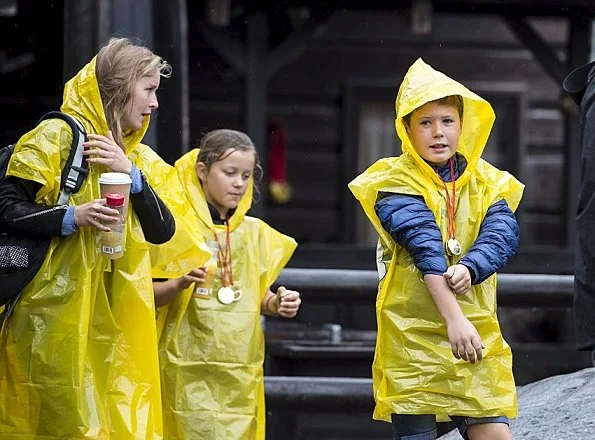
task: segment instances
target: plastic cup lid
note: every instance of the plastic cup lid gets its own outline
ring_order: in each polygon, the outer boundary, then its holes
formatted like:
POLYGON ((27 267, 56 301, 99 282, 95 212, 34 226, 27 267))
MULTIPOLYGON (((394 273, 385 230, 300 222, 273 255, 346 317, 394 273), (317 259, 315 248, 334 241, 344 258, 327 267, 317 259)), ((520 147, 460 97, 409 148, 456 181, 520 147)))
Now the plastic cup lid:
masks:
POLYGON ((106 194, 106 202, 108 206, 119 207, 119 206, 123 206, 125 200, 125 196, 121 194, 115 193, 108 193, 110 194, 106 194))
POLYGON ((104 184, 131 184, 131 179, 129 175, 124 173, 114 172, 107 172, 101 174, 99 178, 99 183, 104 184))

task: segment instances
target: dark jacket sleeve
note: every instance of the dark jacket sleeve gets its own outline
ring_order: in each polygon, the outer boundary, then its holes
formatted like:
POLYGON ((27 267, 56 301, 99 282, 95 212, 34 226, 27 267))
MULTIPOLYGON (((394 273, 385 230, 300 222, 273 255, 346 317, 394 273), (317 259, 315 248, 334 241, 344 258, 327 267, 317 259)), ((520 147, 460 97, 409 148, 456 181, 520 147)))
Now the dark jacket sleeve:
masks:
POLYGON ((375 206, 376 213, 383 227, 400 246, 404 247, 412 258, 415 265, 422 274, 433 274, 442 275, 448 268, 444 252, 442 236, 433 214, 421 197, 397 194, 392 194, 385 196, 381 195, 375 206))
MULTIPOLYGON (((0 232, 14 232, 45 237, 61 236, 62 224, 68 205, 46 205, 34 203, 35 197, 41 186, 36 182, 22 179, 11 176, 7 176, 0 187, 0 232)), ((172 214, 163 202, 155 193, 149 185, 143 174, 143 188, 139 193, 130 195, 130 202, 137 214, 146 239, 149 243, 160 244, 167 242, 173 235, 175 231, 175 222, 172 214)))
POLYGON ((173 236, 175 232, 175 221, 171 212, 164 203, 150 186, 147 181, 143 173, 141 172, 143 184, 143 189, 138 193, 134 194, 130 194, 130 202, 139 219, 145 238, 149 243, 158 244, 162 244, 170 240, 173 236))
POLYGON ((35 204, 35 197, 41 186, 37 182, 22 179, 12 176, 7 176, 0 186, 0 232, 14 232, 45 237, 61 236, 61 228, 63 219, 68 205, 51 205, 35 204))
POLYGON ((587 84, 587 87, 580 106, 581 152, 581 175, 580 196, 578 205, 576 221, 577 239, 576 243, 574 283, 574 317, 577 348, 581 350, 590 349, 595 349, 595 231, 594 223, 595 219, 595 77, 591 77, 587 84))
POLYGON ((472 285, 479 284, 503 267, 516 252, 518 247, 520 232, 516 218, 504 200, 500 200, 489 208, 481 225, 478 237, 469 251, 459 262, 470 269, 472 285))

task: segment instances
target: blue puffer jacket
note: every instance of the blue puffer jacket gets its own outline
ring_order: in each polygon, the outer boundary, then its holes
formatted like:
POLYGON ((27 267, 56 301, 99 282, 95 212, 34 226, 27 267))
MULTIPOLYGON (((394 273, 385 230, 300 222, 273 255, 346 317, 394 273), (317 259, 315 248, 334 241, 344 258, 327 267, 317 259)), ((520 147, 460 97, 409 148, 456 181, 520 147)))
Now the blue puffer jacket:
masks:
MULTIPOLYGON (((424 202, 423 198, 407 195, 382 193, 375 205, 376 213, 384 228, 398 244, 405 248, 422 274, 431 274, 442 275, 448 267, 444 251, 444 241, 433 214, 424 202)), ((494 203, 488 210, 482 223, 479 234, 474 244, 468 252, 459 262, 470 270, 472 284, 479 284, 503 267, 518 248, 520 232, 515 216, 503 199, 494 203)), ((448 174, 443 174, 442 170, 437 170, 445 181, 450 181, 448 174)), ((455 171, 455 175, 459 175, 464 169, 464 165, 455 171)))

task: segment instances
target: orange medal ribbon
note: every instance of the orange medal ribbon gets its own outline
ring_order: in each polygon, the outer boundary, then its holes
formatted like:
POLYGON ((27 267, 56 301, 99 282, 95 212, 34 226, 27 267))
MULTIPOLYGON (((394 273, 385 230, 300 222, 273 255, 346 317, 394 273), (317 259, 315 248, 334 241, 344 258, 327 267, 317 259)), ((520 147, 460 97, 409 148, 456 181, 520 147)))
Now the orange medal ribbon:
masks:
POLYGON ((448 238, 445 244, 445 249, 450 256, 457 256, 461 254, 461 245, 455 237, 455 221, 456 199, 456 182, 454 170, 454 163, 451 157, 449 161, 451 181, 452 183, 452 197, 445 182, 439 174, 439 177, 443 184, 445 189, 447 207, 448 223, 448 238))
POLYGON ((232 253, 230 235, 229 223, 226 219, 226 238, 225 249, 222 248, 216 233, 214 233, 219 248, 218 255, 218 263, 221 268, 221 281, 223 286, 218 291, 217 296, 218 300, 223 304, 227 305, 240 300, 242 296, 242 292, 236 289, 234 291, 234 285, 232 261, 232 253))
POLYGON ((217 254, 218 263, 221 268, 221 280, 223 287, 227 287, 229 281, 229 286, 233 287, 234 282, 233 279, 232 256, 230 235, 229 224, 228 220, 225 221, 226 229, 226 236, 225 249, 222 247, 216 232, 214 232, 214 236, 219 248, 218 255, 217 254))

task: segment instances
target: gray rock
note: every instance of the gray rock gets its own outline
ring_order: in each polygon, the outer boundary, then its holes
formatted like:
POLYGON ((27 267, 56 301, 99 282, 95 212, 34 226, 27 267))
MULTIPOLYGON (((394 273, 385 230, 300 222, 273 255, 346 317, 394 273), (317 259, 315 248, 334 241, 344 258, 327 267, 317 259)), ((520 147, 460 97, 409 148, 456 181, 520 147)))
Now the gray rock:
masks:
MULTIPOLYGON (((595 440, 595 368, 587 368, 573 373, 551 377, 518 388, 519 416, 511 422, 512 435, 515 440, 565 440, 569 439, 578 440, 595 440)), ((449 440, 462 439, 456 430, 440 437, 441 440, 449 440)))

